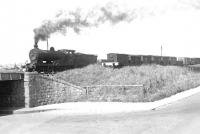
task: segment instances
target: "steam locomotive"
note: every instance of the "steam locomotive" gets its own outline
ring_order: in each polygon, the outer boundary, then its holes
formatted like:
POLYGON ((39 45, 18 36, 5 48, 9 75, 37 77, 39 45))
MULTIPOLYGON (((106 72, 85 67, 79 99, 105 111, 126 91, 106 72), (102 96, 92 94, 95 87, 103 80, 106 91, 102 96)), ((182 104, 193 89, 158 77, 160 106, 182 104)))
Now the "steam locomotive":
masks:
POLYGON ((37 45, 36 46, 35 44, 34 49, 30 50, 29 54, 30 62, 31 63, 26 64, 26 71, 30 72, 34 71, 47 73, 52 72, 56 72, 74 68, 78 68, 86 66, 97 62, 97 56, 95 55, 84 54, 80 53, 76 53, 75 50, 62 49, 60 50, 54 51, 56 50, 52 47, 51 46, 50 50, 43 50, 39 49, 37 45))

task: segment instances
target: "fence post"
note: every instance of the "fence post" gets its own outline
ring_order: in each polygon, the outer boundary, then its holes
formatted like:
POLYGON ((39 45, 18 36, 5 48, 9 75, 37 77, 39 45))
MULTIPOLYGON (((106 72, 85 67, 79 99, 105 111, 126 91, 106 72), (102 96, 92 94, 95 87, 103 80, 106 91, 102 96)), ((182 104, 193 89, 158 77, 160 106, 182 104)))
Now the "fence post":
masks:
POLYGON ((86 88, 86 99, 88 99, 88 87, 86 86, 85 90, 86 88))
POLYGON ((144 85, 142 91, 143 89, 143 96, 144 98, 148 96, 147 95, 148 91, 146 90, 148 90, 144 85))
POLYGON ((123 95, 126 95, 126 88, 124 86, 122 87, 123 95))

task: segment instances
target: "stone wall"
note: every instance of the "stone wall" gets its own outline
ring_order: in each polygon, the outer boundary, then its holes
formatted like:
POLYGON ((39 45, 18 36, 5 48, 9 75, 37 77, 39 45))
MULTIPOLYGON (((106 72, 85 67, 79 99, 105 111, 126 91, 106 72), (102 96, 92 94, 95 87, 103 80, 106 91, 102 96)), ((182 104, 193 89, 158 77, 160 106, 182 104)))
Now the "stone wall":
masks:
POLYGON ((62 80, 53 78, 35 73, 25 73, 25 99, 26 107, 33 107, 42 105, 59 103, 70 102, 74 102, 78 101, 85 100, 86 96, 85 89, 77 86, 75 86, 62 80))
POLYGON ((6 80, 4 81, 0 81, 0 107, 24 107, 25 105, 24 100, 25 102, 24 91, 24 81, 22 80, 6 80))
POLYGON ((33 73, 25 73, 24 83, 25 91, 25 106, 28 107, 33 107, 50 104, 61 103, 69 102, 86 101, 112 101, 127 102, 140 101, 140 98, 144 98, 144 91, 142 86, 134 87, 127 87, 123 86, 117 87, 94 87, 82 87, 76 86, 63 80, 54 78, 54 77, 42 75, 43 74, 33 73))

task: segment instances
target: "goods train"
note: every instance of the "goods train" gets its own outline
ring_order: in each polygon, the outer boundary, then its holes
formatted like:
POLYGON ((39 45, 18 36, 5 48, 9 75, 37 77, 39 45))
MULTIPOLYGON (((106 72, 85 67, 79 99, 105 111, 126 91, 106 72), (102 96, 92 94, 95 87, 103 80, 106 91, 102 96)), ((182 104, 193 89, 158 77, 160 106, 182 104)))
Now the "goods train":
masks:
POLYGON ((146 55, 131 55, 125 54, 113 53, 109 53, 107 54, 107 58, 106 60, 102 60, 102 65, 105 66, 117 67, 128 66, 136 65, 149 64, 169 65, 184 66, 191 65, 200 64, 200 58, 196 58, 182 57, 176 57, 164 56, 146 55))
POLYGON ((76 53, 75 50, 71 50, 65 49, 55 51, 53 47, 50 48, 50 50, 43 50, 39 49, 37 45, 36 46, 35 44, 34 49, 30 50, 29 54, 30 62, 31 63, 26 64, 26 71, 30 72, 34 71, 47 73, 51 72, 55 72, 62 71, 68 69, 77 68, 89 65, 97 62, 97 56, 95 55, 84 54, 80 53, 76 53))
MULTIPOLYGON (((50 48, 50 50, 43 50, 39 49, 37 45, 36 46, 35 44, 34 49, 30 50, 29 57, 31 62, 26 65, 26 70, 30 72, 34 71, 47 73, 52 72, 56 72, 65 70, 70 69, 83 67, 88 65, 91 64, 97 63, 97 56, 95 55, 91 55, 87 54, 77 53, 73 50, 63 49, 55 51, 53 47, 50 48)), ((172 65, 181 66, 200 64, 200 58, 176 57, 165 56, 145 55, 132 55, 126 54, 112 53, 108 53, 107 55, 107 59, 101 61, 102 66, 118 67, 129 66, 147 64, 172 65)))

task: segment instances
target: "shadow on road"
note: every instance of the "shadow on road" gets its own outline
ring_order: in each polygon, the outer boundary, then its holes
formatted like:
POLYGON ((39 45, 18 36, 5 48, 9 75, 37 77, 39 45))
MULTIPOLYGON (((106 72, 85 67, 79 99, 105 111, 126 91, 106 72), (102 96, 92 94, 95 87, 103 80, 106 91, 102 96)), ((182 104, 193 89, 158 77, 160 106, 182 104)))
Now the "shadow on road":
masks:
POLYGON ((21 109, 21 107, 0 107, 0 116, 4 116, 13 114, 15 110, 21 109))

